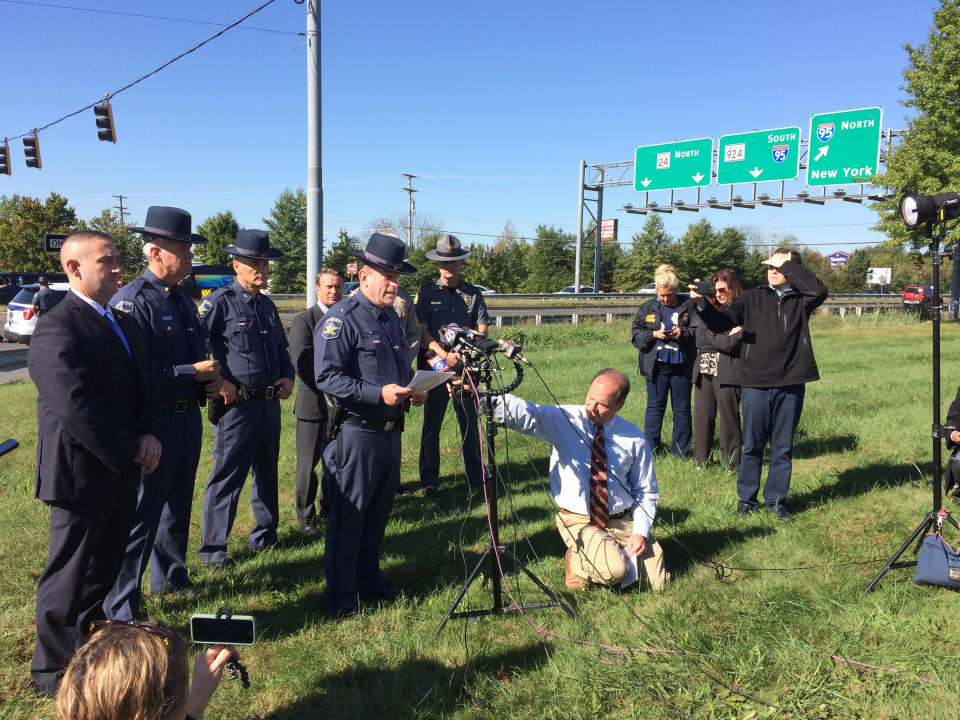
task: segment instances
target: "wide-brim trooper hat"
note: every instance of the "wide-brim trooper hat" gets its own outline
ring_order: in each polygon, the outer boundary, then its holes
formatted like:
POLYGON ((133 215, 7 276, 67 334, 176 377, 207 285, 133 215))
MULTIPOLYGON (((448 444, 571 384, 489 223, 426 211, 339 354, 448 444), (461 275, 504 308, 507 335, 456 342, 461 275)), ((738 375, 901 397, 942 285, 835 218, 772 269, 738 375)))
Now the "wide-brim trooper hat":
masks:
POLYGON ((363 262, 389 272, 396 272, 403 275, 412 275, 418 272, 415 267, 404 261, 405 247, 402 241, 397 237, 374 232, 369 239, 364 251, 349 250, 350 254, 362 260, 363 262))
POLYGON ((133 232, 151 235, 191 244, 207 244, 207 239, 200 235, 191 232, 192 221, 190 213, 178 208, 162 206, 149 206, 144 226, 127 228, 133 232))
POLYGON ((470 257, 472 253, 463 249, 458 238, 449 234, 444 234, 438 241, 436 249, 426 252, 426 258, 435 261, 443 261, 462 260, 470 257))
POLYGON ((269 236, 265 231, 256 229, 242 229, 238 231, 235 245, 223 247, 223 251, 237 257, 260 260, 276 260, 284 257, 283 252, 270 247, 269 236))

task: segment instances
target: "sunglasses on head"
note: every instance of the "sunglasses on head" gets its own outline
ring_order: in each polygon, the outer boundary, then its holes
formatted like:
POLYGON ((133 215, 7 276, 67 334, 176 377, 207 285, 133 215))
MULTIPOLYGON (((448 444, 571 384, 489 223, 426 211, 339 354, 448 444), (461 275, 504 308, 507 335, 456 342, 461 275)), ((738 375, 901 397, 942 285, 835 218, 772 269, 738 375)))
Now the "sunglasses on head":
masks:
POLYGON ((160 638, 166 647, 170 647, 172 639, 171 633, 163 628, 136 621, 128 621, 108 620, 91 621, 88 630, 88 638, 93 636, 97 632, 107 626, 126 626, 133 627, 160 638))

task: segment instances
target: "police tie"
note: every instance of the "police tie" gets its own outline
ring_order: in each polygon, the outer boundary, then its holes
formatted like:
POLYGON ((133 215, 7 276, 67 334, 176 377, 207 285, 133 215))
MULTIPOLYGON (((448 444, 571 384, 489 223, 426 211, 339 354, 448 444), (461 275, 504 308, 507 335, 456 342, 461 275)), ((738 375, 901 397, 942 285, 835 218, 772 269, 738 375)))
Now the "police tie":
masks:
POLYGON ((596 432, 591 453, 591 475, 589 516, 591 524, 601 530, 606 529, 609 519, 609 508, 607 488, 607 463, 602 424, 596 424, 596 432))
POLYGON ((133 356, 127 340, 118 322, 114 316, 110 308, 108 307, 103 316, 121 341, 127 352, 128 356, 133 356))
POLYGON ((381 309, 378 314, 378 320, 386 335, 390 344, 392 353, 396 363, 398 372, 399 384, 404 386, 410 381, 409 372, 409 364, 406 359, 405 348, 401 344, 391 327, 386 310, 381 309))

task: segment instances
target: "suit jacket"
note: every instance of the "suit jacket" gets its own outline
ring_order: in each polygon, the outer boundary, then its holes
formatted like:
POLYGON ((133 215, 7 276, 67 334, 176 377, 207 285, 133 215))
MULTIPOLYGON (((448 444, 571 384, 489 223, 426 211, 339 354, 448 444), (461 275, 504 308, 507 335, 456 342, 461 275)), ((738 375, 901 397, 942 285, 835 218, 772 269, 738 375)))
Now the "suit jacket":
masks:
POLYGON ((314 331, 317 324, 324 314, 323 309, 316 304, 295 316, 291 324, 289 337, 290 353, 299 379, 294 408, 294 414, 297 419, 315 422, 324 421, 326 414, 325 404, 316 386, 314 367, 314 331))
POLYGON ((122 313, 114 314, 130 346, 130 355, 108 322, 74 292, 68 292, 65 298, 38 322, 29 347, 27 361, 30 375, 38 390, 38 439, 36 485, 36 497, 47 502, 63 502, 114 495, 122 483, 139 482, 140 466, 133 461, 139 450, 139 435, 144 432, 149 403, 151 376, 150 354, 146 339, 136 322, 122 313))

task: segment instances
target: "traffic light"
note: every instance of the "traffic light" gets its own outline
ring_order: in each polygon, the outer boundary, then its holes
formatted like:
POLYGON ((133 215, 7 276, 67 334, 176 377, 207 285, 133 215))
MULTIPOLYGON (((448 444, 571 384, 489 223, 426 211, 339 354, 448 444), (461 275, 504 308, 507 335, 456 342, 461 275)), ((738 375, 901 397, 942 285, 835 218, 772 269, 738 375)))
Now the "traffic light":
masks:
POLYGON ((100 141, 116 142, 116 134, 113 117, 112 108, 108 100, 103 103, 94 107, 94 111, 96 118, 96 125, 98 129, 98 137, 100 141))
POLYGON ((9 145, 6 138, 0 148, 0 174, 11 175, 11 169, 9 155, 9 145))
POLYGON ((39 148, 38 137, 35 129, 33 136, 28 136, 23 138, 24 152, 27 167, 40 169, 42 165, 39 148))

